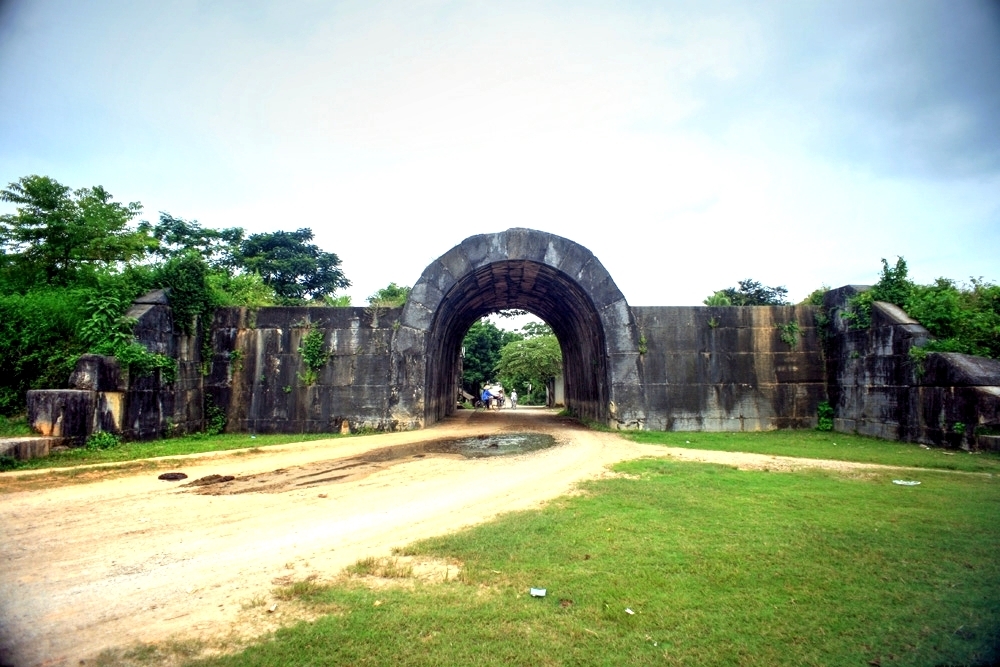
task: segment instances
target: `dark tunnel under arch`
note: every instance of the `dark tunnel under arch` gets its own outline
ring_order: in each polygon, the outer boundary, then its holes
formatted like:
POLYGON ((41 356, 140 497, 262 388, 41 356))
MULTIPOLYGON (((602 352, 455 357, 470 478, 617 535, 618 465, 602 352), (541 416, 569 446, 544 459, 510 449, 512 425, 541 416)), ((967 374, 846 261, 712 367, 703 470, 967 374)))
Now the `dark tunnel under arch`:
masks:
MULTIPOLYGON (((504 309, 524 309, 543 319, 551 326, 562 348, 566 406, 584 417, 604 422, 615 415, 616 375, 638 373, 638 337, 630 309, 608 273, 589 250, 567 239, 535 230, 512 229, 505 232, 470 237, 431 264, 414 287, 400 320, 415 335, 401 336, 399 340, 420 340, 423 351, 423 390, 408 407, 424 414, 425 425, 433 423, 455 411, 458 386, 457 371, 462 340, 471 325, 480 317, 504 309)), ((633 405, 629 410, 645 412, 641 405, 633 405)))

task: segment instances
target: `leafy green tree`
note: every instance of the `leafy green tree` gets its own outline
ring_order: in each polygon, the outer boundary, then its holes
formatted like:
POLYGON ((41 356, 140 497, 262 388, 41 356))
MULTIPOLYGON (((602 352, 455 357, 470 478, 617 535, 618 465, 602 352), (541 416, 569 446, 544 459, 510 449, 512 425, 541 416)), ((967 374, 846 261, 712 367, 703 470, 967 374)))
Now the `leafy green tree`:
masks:
MULTIPOLYGON (((556 336, 551 334, 544 334, 520 340, 512 341, 503 346, 496 369, 504 386, 524 391, 529 382, 535 390, 547 387, 551 389, 554 380, 562 371, 562 351, 556 336)), ((530 399, 525 395, 523 402, 527 404, 530 399)))
POLYGON ((520 330, 525 339, 554 334, 551 328, 547 323, 541 322, 527 322, 520 330))
POLYGON ((110 193, 100 186, 73 190, 48 177, 33 175, 23 177, 0 192, 0 200, 17 205, 16 213, 0 215, 0 247, 3 251, 6 283, 22 290, 41 284, 65 286, 92 275, 100 269, 141 259, 157 245, 156 241, 145 230, 131 229, 128 224, 142 209, 137 201, 126 205, 113 201, 110 193))
POLYGON ((737 288, 727 288, 715 292, 703 302, 707 305, 755 306, 774 305, 789 305, 786 299, 787 290, 784 286, 776 287, 769 287, 751 279, 740 280, 737 288), (729 303, 725 303, 727 299, 729 303))
POLYGON ((392 308, 402 306, 406 301, 412 288, 405 286, 399 286, 392 281, 388 286, 377 291, 372 295, 368 297, 368 301, 369 305, 384 308, 392 308))
POLYGON ((313 232, 308 227, 292 232, 283 231, 255 234, 242 241, 236 263, 244 271, 256 273, 274 290, 279 299, 287 303, 300 303, 307 299, 322 299, 351 284, 340 268, 340 259, 336 254, 323 251, 310 242, 313 238, 313 232))
POLYGON ((159 222, 154 226, 146 222, 140 223, 139 229, 150 233, 159 243, 154 253, 165 259, 180 255, 190 250, 198 252, 211 267, 232 267, 239 253, 240 245, 245 235, 245 229, 238 227, 220 229, 204 228, 196 221, 190 221, 175 217, 165 212, 161 212, 159 222))
POLYGON ((731 306, 733 301, 722 291, 717 291, 703 301, 704 305, 709 306, 731 306))
POLYGON ((477 396, 483 385, 497 377, 495 369, 500 360, 500 352, 506 343, 523 338, 520 333, 503 331, 487 319, 484 318, 473 323, 462 342, 465 353, 463 364, 463 385, 466 391, 477 396))

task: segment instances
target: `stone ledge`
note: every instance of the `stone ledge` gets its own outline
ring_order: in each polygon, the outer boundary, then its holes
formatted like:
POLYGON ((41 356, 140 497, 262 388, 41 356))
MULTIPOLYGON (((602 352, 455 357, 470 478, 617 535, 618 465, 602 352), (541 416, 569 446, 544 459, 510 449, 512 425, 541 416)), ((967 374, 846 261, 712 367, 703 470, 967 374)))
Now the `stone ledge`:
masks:
POLYGON ((29 436, 24 437, 0 438, 0 456, 11 456, 19 460, 26 460, 48 456, 53 447, 68 444, 67 439, 59 437, 29 436))

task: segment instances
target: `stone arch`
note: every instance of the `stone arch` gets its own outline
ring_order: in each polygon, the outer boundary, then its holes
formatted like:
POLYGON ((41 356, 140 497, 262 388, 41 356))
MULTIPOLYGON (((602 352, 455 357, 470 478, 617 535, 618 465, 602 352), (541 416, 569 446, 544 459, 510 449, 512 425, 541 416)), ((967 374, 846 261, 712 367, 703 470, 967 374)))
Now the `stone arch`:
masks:
POLYGON ((645 420, 645 402, 642 389, 638 331, 631 310, 606 269, 588 249, 565 238, 535 230, 516 228, 503 232, 470 237, 430 264, 414 286, 402 313, 394 342, 393 385, 398 388, 391 401, 401 414, 422 415, 427 426, 456 410, 457 368, 463 336, 477 318, 500 309, 524 309, 546 320, 552 327, 563 349, 566 406, 584 417, 624 428, 640 428, 645 420))

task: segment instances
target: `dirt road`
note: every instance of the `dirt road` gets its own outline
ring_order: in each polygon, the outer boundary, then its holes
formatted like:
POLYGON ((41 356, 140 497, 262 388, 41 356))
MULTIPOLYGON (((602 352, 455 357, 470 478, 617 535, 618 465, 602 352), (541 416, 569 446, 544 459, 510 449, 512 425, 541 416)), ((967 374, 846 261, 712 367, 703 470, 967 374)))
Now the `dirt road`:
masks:
POLYGON ((250 600, 267 598, 277 581, 315 576, 327 580, 362 557, 388 555, 392 547, 475 524, 507 511, 530 508, 571 490, 577 481, 602 475, 611 462, 651 455, 779 468, 797 464, 774 457, 670 449, 634 444, 611 434, 589 431, 543 410, 520 409, 490 413, 465 411, 427 430, 269 447, 266 452, 180 457, 172 469, 188 474, 188 481, 210 475, 249 476, 356 456, 376 448, 484 433, 535 431, 554 435, 558 446, 529 454, 480 459, 428 455, 393 465, 376 465, 347 478, 263 492, 210 495, 157 479, 160 470, 32 491, 0 494, 0 665, 78 665, 108 647, 161 640, 172 636, 205 637, 229 633, 250 600))

